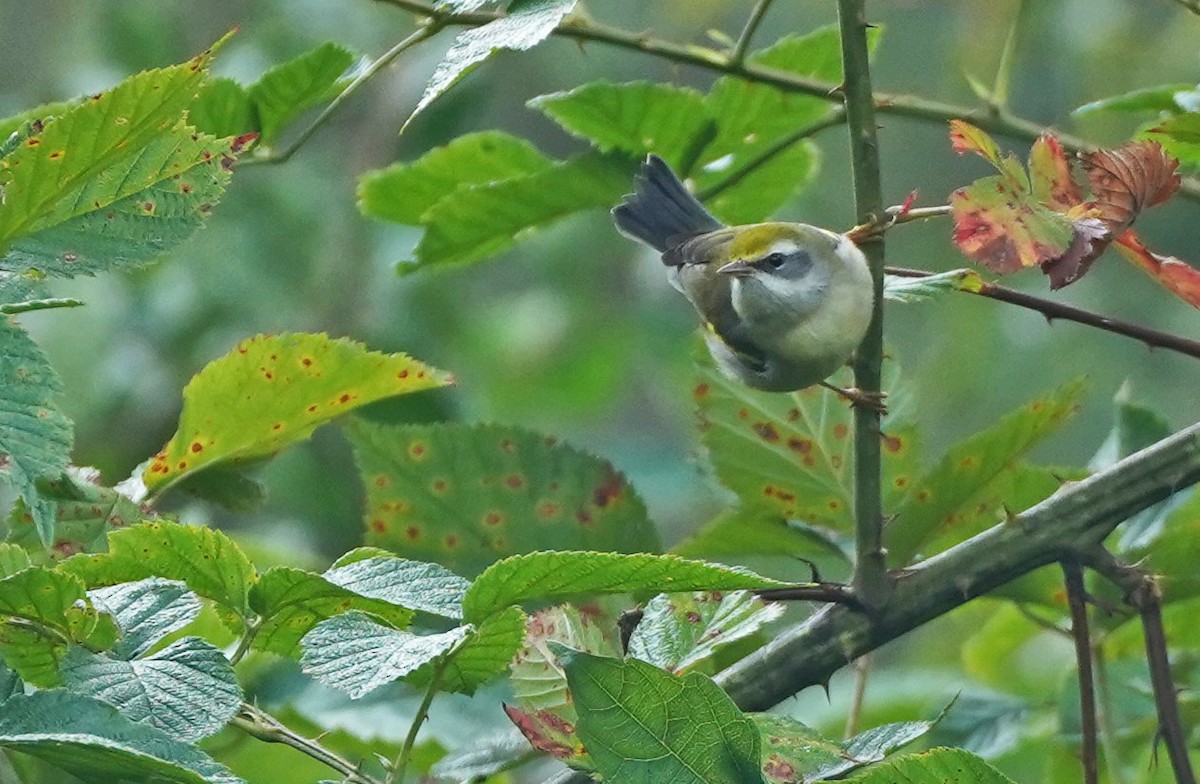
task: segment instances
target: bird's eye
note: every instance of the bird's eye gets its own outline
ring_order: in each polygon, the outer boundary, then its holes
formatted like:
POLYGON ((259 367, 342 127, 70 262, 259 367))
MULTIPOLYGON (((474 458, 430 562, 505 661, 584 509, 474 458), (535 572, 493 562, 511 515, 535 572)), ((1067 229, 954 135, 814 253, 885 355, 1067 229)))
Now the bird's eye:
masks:
POLYGON ((785 253, 777 252, 773 252, 767 256, 765 260, 767 265, 774 269, 778 269, 783 266, 786 259, 785 253))

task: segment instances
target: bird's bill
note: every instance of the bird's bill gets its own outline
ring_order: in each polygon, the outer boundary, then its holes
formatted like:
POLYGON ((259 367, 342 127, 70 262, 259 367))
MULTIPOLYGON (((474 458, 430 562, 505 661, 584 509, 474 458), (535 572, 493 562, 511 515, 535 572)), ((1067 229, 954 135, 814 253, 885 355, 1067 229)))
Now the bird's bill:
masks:
POLYGON ((755 274, 756 269, 744 260, 737 260, 725 264, 717 269, 718 273, 728 274, 739 277, 746 277, 755 274))

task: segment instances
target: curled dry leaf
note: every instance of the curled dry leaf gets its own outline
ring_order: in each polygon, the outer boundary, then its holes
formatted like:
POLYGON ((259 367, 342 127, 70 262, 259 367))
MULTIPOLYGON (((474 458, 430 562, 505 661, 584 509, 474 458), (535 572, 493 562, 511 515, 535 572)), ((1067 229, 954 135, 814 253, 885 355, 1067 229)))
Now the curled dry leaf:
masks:
POLYGON ((1141 140, 1128 143, 1117 149, 1096 151, 1082 154, 1080 159, 1094 194, 1091 204, 1099 211, 1098 217, 1105 222, 1114 238, 1129 227, 1143 210, 1164 201, 1177 191, 1181 182, 1177 160, 1166 153, 1158 142, 1141 140))

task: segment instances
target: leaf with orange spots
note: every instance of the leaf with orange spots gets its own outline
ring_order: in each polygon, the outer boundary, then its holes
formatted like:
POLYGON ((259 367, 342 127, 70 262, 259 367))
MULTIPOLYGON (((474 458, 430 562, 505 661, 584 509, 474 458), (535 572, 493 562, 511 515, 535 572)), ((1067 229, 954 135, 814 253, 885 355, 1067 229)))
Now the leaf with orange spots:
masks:
POLYGON ((913 742, 931 731, 939 720, 890 723, 868 729, 846 740, 832 741, 806 725, 788 716, 768 714, 749 714, 760 733, 762 741, 762 770, 767 784, 796 784, 841 778, 848 772, 881 761, 891 752, 913 742))
POLYGON ((609 656, 621 656, 621 648, 617 638, 618 618, 605 604, 589 603, 583 606, 559 605, 541 610, 528 617, 524 645, 517 654, 513 665, 510 681, 514 696, 524 710, 551 714, 572 725, 578 716, 571 702, 562 668, 549 645, 553 641, 574 649, 609 656))
POLYGON ((904 566, 936 539, 943 542, 961 540, 956 531, 975 533, 984 522, 990 524, 1004 519, 1006 502, 1018 500, 1013 494, 1015 481, 1022 480, 1019 504, 1034 503, 1056 488, 1058 481, 1046 482, 1044 474, 1032 475, 1020 462, 1027 452, 1066 423, 1078 408, 1085 383, 1080 380, 1065 385, 1003 417, 998 423, 951 448, 936 466, 922 475, 904 501, 894 508, 894 519, 885 529, 885 544, 891 565, 904 566), (1026 479, 1033 484, 1034 491, 1027 489, 1026 479))
POLYGON ((79 100, 58 116, 46 120, 9 154, 0 159, 0 187, 5 193, 0 209, 0 254, 8 270, 36 269, 46 274, 67 277, 94 273, 119 265, 143 263, 188 238, 203 222, 223 192, 238 147, 244 140, 220 140, 200 134, 186 124, 186 109, 205 78, 211 50, 184 64, 139 73, 108 91, 79 100))
MULTIPOLYGON (((629 655, 678 674, 711 659, 720 648, 753 635, 763 627, 781 616, 785 607, 779 603, 766 603, 748 591, 710 592, 660 594, 645 605, 643 617, 629 639, 629 655)), ((733 662, 724 661, 723 667, 733 662)))
POLYGON ((504 711, 532 747, 538 751, 560 760, 576 770, 594 770, 581 741, 574 731, 574 722, 566 720, 557 714, 546 710, 526 710, 505 704, 504 711))
POLYGON ((256 337, 243 341, 230 353, 206 366, 185 388, 178 430, 162 451, 155 455, 141 477, 150 494, 159 494, 182 479, 208 467, 241 463, 268 456, 309 437, 317 427, 357 408, 385 398, 439 387, 450 383, 450 376, 401 354, 381 354, 347 339, 331 339, 323 334, 288 334, 256 337))
POLYGON ((722 591, 784 587, 792 584, 761 576, 745 568, 685 559, 671 555, 633 554, 556 551, 512 556, 492 565, 472 583, 463 601, 464 619, 475 623, 512 605, 537 600, 548 600, 577 595, 645 592, 722 591))
POLYGON ((98 552, 107 548, 107 536, 109 532, 140 522, 144 518, 141 509, 116 491, 98 484, 96 470, 70 467, 67 473, 58 479, 40 482, 38 487, 41 497, 54 506, 55 530, 53 541, 49 549, 44 548, 39 538, 33 518, 24 502, 19 502, 7 522, 9 531, 5 541, 17 543, 39 559, 56 562, 81 552, 98 552))
POLYGON ((609 463, 560 443, 554 438, 511 427, 454 424, 386 426, 355 418, 347 429, 367 494, 366 515, 367 541, 409 558, 440 563, 467 577, 477 574, 493 562, 510 554, 542 549, 564 550, 579 549, 630 552, 659 550, 658 538, 635 491, 609 463))

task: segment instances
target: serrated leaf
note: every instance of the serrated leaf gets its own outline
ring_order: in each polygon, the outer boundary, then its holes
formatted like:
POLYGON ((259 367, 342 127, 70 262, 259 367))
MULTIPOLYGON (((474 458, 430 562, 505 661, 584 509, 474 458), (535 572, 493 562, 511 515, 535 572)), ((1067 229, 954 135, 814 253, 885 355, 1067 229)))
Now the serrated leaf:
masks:
POLYGON ((749 636, 782 615, 784 608, 780 603, 768 604, 747 591, 737 591, 730 593, 707 592, 688 594, 659 594, 644 607, 644 614, 629 640, 629 655, 650 663, 660 668, 677 673, 693 668, 712 657, 719 648, 749 636))
POLYGON ((749 555, 761 555, 811 559, 830 556, 849 562, 852 557, 852 546, 848 536, 802 522, 789 520, 768 511, 735 507, 721 512, 701 527, 695 534, 672 547, 670 551, 683 557, 722 560, 734 560, 749 555))
POLYGON ((639 497, 611 465, 540 434, 509 427, 453 424, 388 427, 357 419, 347 429, 367 494, 366 515, 367 541, 412 558, 440 563, 470 577, 505 555, 534 549, 657 550, 659 542, 639 497))
POLYGON ((0 580, 0 655, 26 682, 42 687, 57 685, 60 677, 59 667, 69 642, 97 649, 111 647, 118 638, 118 628, 112 618, 94 608, 87 599, 84 584, 78 577, 35 565, 0 580))
MULTIPOLYGON (((1165 150, 1180 161, 1183 165, 1193 170, 1200 168, 1200 107, 1193 105, 1191 110, 1177 115, 1156 121, 1152 126, 1143 130, 1146 136, 1160 142, 1165 150)), ((1198 99, 1192 98, 1193 103, 1198 99)))
POLYGON ((6 577, 33 565, 26 551, 15 544, 9 543, 0 543, 0 578, 6 577))
POLYGON ((202 132, 218 137, 239 136, 259 130, 255 108, 246 89, 235 80, 228 78, 213 78, 204 82, 188 109, 188 123, 202 132))
POLYGON ((17 134, 23 137, 29 135, 24 131, 39 121, 44 124, 49 119, 64 114, 81 101, 74 101, 60 101, 43 104, 21 112, 15 115, 0 119, 0 155, 5 155, 12 151, 5 146, 12 135, 17 134))
POLYGON ((251 590, 249 596, 250 606, 259 616, 261 625, 253 641, 254 648, 288 656, 297 655, 302 638, 319 623, 349 610, 359 610, 396 628, 406 627, 412 618, 412 610, 375 598, 369 598, 332 582, 327 577, 291 567, 272 567, 262 574, 251 590))
MULTIPOLYGON (((108 532, 139 522, 143 516, 138 506, 114 490, 98 484, 98 475, 92 470, 68 466, 67 473, 56 479, 39 482, 39 491, 43 500, 51 505, 55 520, 55 530, 52 545, 43 551, 47 559, 57 561, 81 552, 96 552, 106 549, 108 532)), ((6 539, 34 552, 43 549, 33 517, 25 504, 18 504, 8 519, 9 532, 6 539)))
POLYGON ((623 661, 574 652, 563 661, 569 685, 580 715, 576 728, 598 772, 607 780, 627 782, 681 781, 720 784, 761 782, 758 733, 752 721, 738 710, 730 697, 708 678, 695 672, 676 677, 637 659, 623 661))
POLYGON ((156 521, 144 523, 114 532, 109 536, 109 552, 100 554, 74 556, 59 565, 63 571, 80 576, 90 587, 107 586, 155 577, 182 581, 198 595, 216 602, 223 621, 235 631, 239 630, 249 612, 248 594, 255 577, 254 567, 242 550, 225 533, 204 527, 156 521))
POLYGON ((1076 108, 1071 114, 1081 115, 1107 111, 1112 112, 1149 112, 1178 111, 1181 107, 1176 101, 1175 96, 1180 93, 1188 93, 1196 90, 1196 85, 1179 83, 1137 89, 1121 94, 1093 101, 1076 108))
POLYGON ((332 340, 323 334, 287 334, 255 337, 242 342, 229 354, 208 364, 184 389, 179 429, 141 475, 149 492, 158 494, 181 479, 210 466, 267 456, 307 438, 318 426, 359 407, 384 398, 439 387, 451 382, 448 375, 401 354, 384 354, 367 350, 363 345, 346 339, 332 340))
POLYGON ((404 126, 468 72, 499 49, 522 51, 530 49, 549 36, 562 19, 574 8, 577 0, 512 0, 505 15, 478 27, 470 28, 460 33, 426 85, 424 92, 404 126))
POLYGON ((423 216, 444 197, 463 187, 488 185, 549 169, 553 164, 525 140, 500 131, 485 131, 457 137, 444 146, 433 149, 411 163, 397 163, 385 168, 365 173, 358 182, 359 210, 365 215, 408 225, 421 225, 423 216))
POLYGON ((863 732, 846 741, 830 741, 805 725, 789 717, 766 714, 750 714, 762 738, 762 768, 766 781, 772 784, 792 784, 838 778, 850 771, 883 760, 887 754, 927 734, 937 721, 902 722, 882 725, 863 732))
POLYGON ((72 423, 52 399, 61 391, 61 383, 43 353, 24 331, 8 318, 0 317, 0 452, 8 456, 5 473, 23 500, 42 543, 49 546, 54 540, 54 505, 41 497, 36 486, 39 479, 56 478, 65 473, 73 438, 72 423))
POLYGON ((163 637, 184 627, 197 617, 201 610, 200 601, 183 582, 153 577, 138 581, 90 590, 88 595, 95 607, 113 617, 121 631, 121 638, 109 654, 120 659, 131 659, 141 656, 163 637))
POLYGON ((45 691, 25 696, 15 696, 9 699, 0 713, 0 746, 37 757, 90 782, 105 784, 115 781, 159 781, 183 784, 245 784, 240 779, 192 745, 178 741, 156 728, 132 722, 110 705, 99 700, 63 691, 45 691))
POLYGON ((977 272, 967 269, 958 269, 921 277, 913 277, 890 275, 885 276, 884 291, 884 298, 888 300, 908 304, 932 299, 944 292, 952 290, 974 292, 980 291, 983 282, 981 277, 977 272))
POLYGON ((1080 380, 1065 385, 1003 417, 997 424, 972 436, 948 450, 939 463, 917 482, 914 489, 896 509, 894 522, 885 528, 885 543, 891 564, 905 565, 938 533, 963 524, 969 515, 976 514, 979 503, 989 502, 988 512, 994 512, 998 504, 993 499, 994 483, 1004 478, 1019 465, 1019 460, 1035 445, 1062 426, 1078 408, 1085 382, 1080 380))
MULTIPOLYGON (((545 728, 561 735, 571 735, 572 730, 547 717, 538 717, 539 713, 549 713, 572 726, 578 717, 571 701, 562 667, 553 653, 549 642, 559 643, 571 649, 604 656, 617 657, 623 655, 616 636, 617 620, 592 606, 585 612, 572 605, 559 605, 536 612, 528 619, 524 646, 515 658, 510 679, 514 696, 536 724, 541 725, 549 721, 553 726, 545 728)), ((514 718, 514 722, 528 735, 528 728, 514 718)))
POLYGON ((303 654, 300 661, 302 671, 325 684, 346 692, 351 699, 357 699, 386 684, 416 672, 419 668, 443 655, 462 642, 470 630, 466 627, 459 627, 444 633, 420 636, 381 625, 362 612, 352 611, 319 623, 302 640, 303 654))
POLYGON ((588 208, 612 206, 628 188, 632 162, 622 157, 589 153, 557 163, 547 169, 489 184, 463 187, 448 194, 421 216, 425 231, 415 251, 416 264, 401 264, 398 271, 407 272, 430 265, 471 262, 494 255, 514 245, 519 234, 588 208))
POLYGON ((577 594, 717 590, 759 589, 786 586, 790 584, 758 575, 744 568, 683 559, 673 555, 627 554, 591 552, 536 552, 507 558, 492 565, 473 582, 463 601, 464 618, 470 622, 478 622, 509 606, 536 599, 548 600, 577 594))
POLYGON ((247 92, 254 103, 264 144, 272 144, 277 138, 280 130, 304 110, 329 98, 344 83, 346 72, 354 65, 355 55, 336 43, 326 42, 304 54, 269 69, 247 92))
POLYGON ((437 564, 412 561, 387 554, 336 565, 325 572, 324 579, 363 596, 379 599, 407 608, 457 620, 462 618, 461 602, 470 582, 437 564))
POLYGON ((900 781, 909 784, 1016 784, 1011 779, 979 757, 960 749, 938 748, 927 752, 902 756, 879 765, 864 773, 846 780, 863 784, 895 784, 900 781))
MULTIPOLYGON (((478 688, 507 671, 515 656, 521 648, 525 638, 526 616, 519 608, 512 607, 489 618, 471 630, 444 668, 439 688, 444 691, 473 695, 478 688)), ((432 677, 433 663, 427 663, 408 679, 419 685, 428 683, 432 677)))
POLYGON ((77 647, 72 648, 63 665, 63 677, 68 690, 97 698, 114 706, 131 720, 159 728, 171 736, 186 741, 204 738, 220 730, 237 711, 242 701, 242 694, 232 667, 221 651, 198 637, 186 637, 147 657, 126 661, 92 653, 77 647))
POLYGON ((684 162, 684 157, 711 120, 702 95, 693 89, 646 81, 618 84, 599 80, 571 90, 541 96, 530 101, 528 105, 541 111, 569 133, 587 140, 603 152, 616 150, 634 154, 655 153, 677 167, 684 162))

